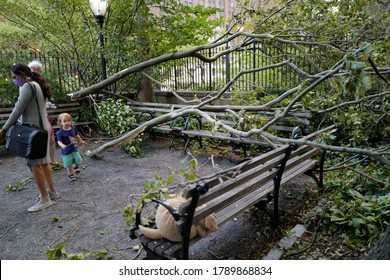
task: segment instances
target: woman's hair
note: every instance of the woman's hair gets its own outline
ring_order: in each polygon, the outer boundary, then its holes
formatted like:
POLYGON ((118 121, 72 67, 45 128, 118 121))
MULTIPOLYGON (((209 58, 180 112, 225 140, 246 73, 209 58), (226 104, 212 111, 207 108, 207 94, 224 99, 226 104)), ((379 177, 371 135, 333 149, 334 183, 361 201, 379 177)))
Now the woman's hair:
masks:
POLYGON ((57 125, 58 125, 62 127, 62 120, 65 118, 69 118, 73 124, 73 119, 71 115, 67 113, 62 113, 58 116, 57 125))
POLYGON ((28 67, 33 68, 38 68, 42 69, 42 63, 40 61, 36 60, 32 61, 28 64, 28 67))
POLYGON ((12 73, 13 73, 17 75, 24 74, 27 78, 31 78, 31 79, 39 84, 42 90, 44 97, 48 100, 52 99, 51 98, 51 92, 50 87, 47 81, 44 77, 39 74, 32 72, 30 68, 26 65, 22 64, 14 64, 11 68, 12 73))

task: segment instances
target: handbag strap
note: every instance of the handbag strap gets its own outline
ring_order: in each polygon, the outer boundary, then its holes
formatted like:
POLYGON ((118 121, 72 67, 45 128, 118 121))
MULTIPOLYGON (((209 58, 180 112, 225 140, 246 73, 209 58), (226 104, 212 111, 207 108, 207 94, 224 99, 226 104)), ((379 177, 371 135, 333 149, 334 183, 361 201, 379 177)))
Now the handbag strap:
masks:
POLYGON ((35 85, 32 85, 29 81, 28 83, 30 86, 33 92, 34 97, 35 95, 35 100, 38 108, 39 120, 40 128, 43 129, 44 129, 42 118, 40 110, 40 107, 38 101, 36 92, 35 85))

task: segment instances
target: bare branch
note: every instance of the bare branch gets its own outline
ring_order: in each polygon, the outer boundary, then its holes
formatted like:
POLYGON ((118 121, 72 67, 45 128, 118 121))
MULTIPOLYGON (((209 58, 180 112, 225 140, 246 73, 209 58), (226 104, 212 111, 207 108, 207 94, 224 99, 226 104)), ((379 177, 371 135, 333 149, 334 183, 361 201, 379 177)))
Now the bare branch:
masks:
POLYGON ((341 108, 342 107, 346 107, 348 106, 362 103, 368 100, 376 99, 381 98, 385 96, 390 94, 390 91, 386 91, 381 93, 368 96, 365 97, 357 100, 341 103, 337 105, 326 109, 314 111, 319 114, 328 113, 336 110, 341 108))

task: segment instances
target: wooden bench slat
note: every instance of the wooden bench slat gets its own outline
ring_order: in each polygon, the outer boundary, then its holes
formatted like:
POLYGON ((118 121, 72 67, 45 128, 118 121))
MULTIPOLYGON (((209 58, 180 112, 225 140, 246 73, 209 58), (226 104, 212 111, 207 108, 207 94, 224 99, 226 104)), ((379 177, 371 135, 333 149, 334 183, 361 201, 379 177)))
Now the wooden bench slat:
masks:
POLYGON ((198 130, 194 131, 188 130, 184 130, 180 133, 185 134, 191 136, 196 136, 213 138, 222 140, 227 141, 235 142, 239 143, 254 144, 268 146, 270 145, 267 142, 248 138, 239 138, 235 136, 230 136, 229 134, 220 132, 214 132, 203 130, 198 130))
POLYGON ((0 112, 1 114, 0 116, 4 117, 3 116, 4 113, 6 115, 12 112, 13 108, 14 107, 7 107, 5 108, 0 108, 0 112))
MULTIPOLYGON (((180 258, 179 255, 182 249, 182 243, 175 243, 175 244, 167 249, 168 250, 163 251, 162 256, 169 259, 178 259, 180 258)), ((191 240, 191 243, 189 244, 194 244, 191 240)), ((195 241, 194 239, 193 241, 195 241)))
POLYGON ((131 107, 132 112, 133 111, 140 112, 146 112, 150 113, 148 112, 154 113, 159 112, 168 113, 172 111, 173 110, 167 109, 165 109, 161 108, 157 110, 155 109, 157 108, 147 107, 131 107))
POLYGON ((73 113, 77 113, 81 110, 80 109, 79 107, 73 107, 69 108, 58 108, 53 110, 53 109, 46 111, 49 113, 47 114, 53 115, 57 115, 57 116, 62 113, 67 113, 71 114, 73 113))
MULTIPOLYGON (((251 192, 259 186, 263 186, 266 182, 270 182, 275 177, 277 173, 277 169, 272 169, 265 173, 261 173, 258 177, 251 178, 247 181, 241 184, 236 186, 228 191, 221 194, 208 202, 206 207, 196 212, 193 219, 194 223, 198 221, 203 219, 209 215, 218 211, 227 205, 236 201, 240 198, 251 192)), ((177 224, 179 228, 184 225, 181 221, 178 221, 177 224)), ((200 202, 199 205, 203 205, 200 202)))
POLYGON ((141 240, 147 244, 149 249, 153 251, 155 251, 156 248, 162 244, 166 242, 166 240, 164 239, 155 240, 151 240, 144 236, 140 237, 142 238, 141 240))
POLYGON ((262 199, 263 199, 273 191, 273 182, 269 181, 263 185, 261 189, 256 189, 252 192, 250 196, 248 195, 240 198, 233 203, 217 212, 216 214, 217 218, 217 222, 219 226, 223 225, 225 223, 236 216, 241 212, 249 207, 254 205, 262 199))
POLYGON ((172 252, 171 248, 174 247, 178 243, 176 243, 169 241, 165 241, 165 242, 156 247, 154 251, 159 255, 163 255, 167 250, 168 252, 166 253, 171 254, 172 252))
POLYGON ((10 114, 12 111, 12 110, 9 112, 5 112, 0 114, 0 118, 8 118, 10 114))

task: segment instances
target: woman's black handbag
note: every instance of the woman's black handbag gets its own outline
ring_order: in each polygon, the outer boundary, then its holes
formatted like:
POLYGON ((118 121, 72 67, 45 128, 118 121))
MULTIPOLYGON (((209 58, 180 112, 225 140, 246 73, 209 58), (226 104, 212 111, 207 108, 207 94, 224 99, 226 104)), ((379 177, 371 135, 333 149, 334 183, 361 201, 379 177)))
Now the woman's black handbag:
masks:
POLYGON ((47 153, 48 136, 48 132, 43 129, 43 124, 37 99, 35 89, 30 85, 33 90, 38 108, 40 123, 41 128, 38 128, 31 124, 30 123, 16 124, 10 127, 6 134, 6 140, 5 147, 8 152, 14 155, 29 159, 36 159, 45 158, 47 153))
POLYGON ((47 150, 48 132, 45 130, 36 127, 28 123, 22 124, 16 124, 10 127, 6 134, 6 140, 5 147, 8 152, 14 155, 23 157, 29 159, 38 159, 46 157, 47 150))

